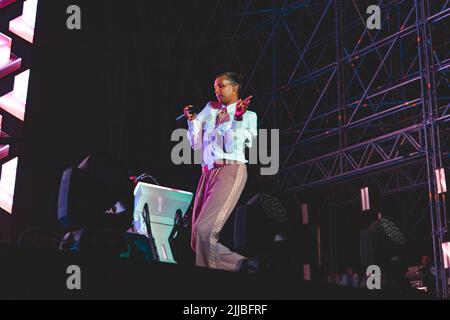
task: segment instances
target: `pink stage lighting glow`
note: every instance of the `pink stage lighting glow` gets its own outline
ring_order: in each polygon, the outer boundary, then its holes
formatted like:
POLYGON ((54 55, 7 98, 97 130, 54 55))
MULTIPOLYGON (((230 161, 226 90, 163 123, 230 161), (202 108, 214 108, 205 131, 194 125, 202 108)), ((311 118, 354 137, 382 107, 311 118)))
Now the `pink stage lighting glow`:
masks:
POLYGON ((446 269, 450 268, 450 242, 444 242, 446 243, 442 243, 442 247, 444 262, 444 266, 446 269))
MULTIPOLYGON (((7 75, 20 69, 21 74, 15 75, 13 91, 1 97, 0 98, 0 108, 24 122, 30 70, 21 70, 22 64, 22 59, 14 55, 11 51, 13 41, 17 41, 15 35, 20 37, 33 44, 34 37, 34 31, 36 19, 38 0, 25 0, 23 3, 23 10, 21 16, 9 22, 9 29, 13 34, 13 40, 1 32, 6 30, 0 30, 0 78, 5 78, 7 75)), ((0 145, 1 176, 0 177, 0 208, 11 214, 13 207, 14 192, 17 172, 18 157, 14 154, 10 154, 10 145, 0 145), (5 159, 10 161, 4 163, 5 159)), ((17 0, 0 0, 0 9, 15 2, 17 0)), ((0 131, 0 136, 4 137, 8 137, 7 133, 0 131)), ((13 117, 8 117, 8 122, 13 117)), ((15 122, 7 126, 15 125, 15 122)))
POLYGON ((15 77, 14 83, 14 87, 13 91, 0 98, 0 108, 1 108, 24 122, 26 103, 30 70, 26 70, 20 74, 15 77))
MULTIPOLYGON (((2 166, 0 181, 0 207, 9 213, 12 213, 12 205, 14 190, 15 181, 16 173, 16 165, 10 161, 2 166)), ((0 160, 6 158, 9 154, 9 145, 0 145, 0 160)), ((1 129, 2 118, 0 115, 0 132, 2 136, 4 135, 1 129)))
POLYGON ((11 49, 12 39, 2 33, 0 33, 0 68, 6 66, 10 61, 11 53, 11 49))
MULTIPOLYGON (((9 155, 9 145, 0 145, 0 160, 4 159, 5 158, 9 155)), ((0 114, 0 137, 8 137, 8 135, 1 131, 2 117, 0 114)))
POLYGON ((16 178, 17 164, 17 158, 13 158, 15 159, 11 160, 3 165, 1 174, 0 183, 0 207, 6 211, 12 214, 13 201, 14 191, 16 178))
POLYGON ((12 39, 0 32, 0 78, 4 77, 4 76, 17 70, 21 67, 22 60, 11 53, 12 39))
POLYGON ((11 21, 9 25, 9 30, 19 36, 31 43, 33 43, 34 37, 34 32, 37 10, 38 0, 25 0, 24 4, 22 16, 19 17, 11 21))
POLYGON ((16 1, 17 0, 0 0, 0 8, 2 8, 16 1))

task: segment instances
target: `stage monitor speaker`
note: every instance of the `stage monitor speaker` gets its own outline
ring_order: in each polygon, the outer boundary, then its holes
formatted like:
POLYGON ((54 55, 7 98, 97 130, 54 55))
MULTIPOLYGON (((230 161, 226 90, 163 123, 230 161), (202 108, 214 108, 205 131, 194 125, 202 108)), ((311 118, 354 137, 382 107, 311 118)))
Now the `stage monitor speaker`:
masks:
POLYGON ((89 155, 78 167, 71 167, 64 171, 60 184, 58 203, 58 219, 61 225, 70 230, 76 230, 87 227, 108 228, 119 229, 124 231, 131 226, 133 207, 133 184, 128 178, 127 171, 123 168, 119 162, 105 155, 89 155), (107 211, 115 206, 119 201, 123 210, 114 214, 108 214, 107 211))

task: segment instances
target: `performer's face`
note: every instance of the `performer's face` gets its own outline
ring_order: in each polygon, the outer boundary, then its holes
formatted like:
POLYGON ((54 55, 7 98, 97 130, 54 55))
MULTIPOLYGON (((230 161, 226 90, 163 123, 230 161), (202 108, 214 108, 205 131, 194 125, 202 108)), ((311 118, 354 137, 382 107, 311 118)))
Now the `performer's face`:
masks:
POLYGON ((216 78, 214 85, 215 93, 217 98, 220 103, 224 105, 228 105, 237 101, 238 99, 238 93, 237 88, 238 88, 236 84, 231 82, 230 81, 226 76, 221 76, 223 77, 216 78))

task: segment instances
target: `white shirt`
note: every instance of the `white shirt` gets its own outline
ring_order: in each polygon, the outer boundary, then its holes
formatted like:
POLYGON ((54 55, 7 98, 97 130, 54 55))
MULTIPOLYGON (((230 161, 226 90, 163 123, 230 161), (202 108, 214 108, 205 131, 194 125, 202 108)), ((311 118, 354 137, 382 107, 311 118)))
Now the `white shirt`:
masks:
POLYGON ((189 129, 187 135, 193 149, 198 150, 203 149, 203 153, 202 164, 210 169, 214 168, 214 162, 218 160, 234 160, 244 163, 248 163, 245 157, 245 147, 251 148, 252 144, 252 139, 257 136, 257 113, 250 111, 246 111, 243 116, 241 121, 235 121, 234 116, 236 109, 236 102, 226 107, 216 102, 209 102, 193 121, 188 121, 188 125, 189 129), (222 108, 226 108, 230 118, 230 120, 221 124, 216 127, 216 119, 217 115, 222 108))

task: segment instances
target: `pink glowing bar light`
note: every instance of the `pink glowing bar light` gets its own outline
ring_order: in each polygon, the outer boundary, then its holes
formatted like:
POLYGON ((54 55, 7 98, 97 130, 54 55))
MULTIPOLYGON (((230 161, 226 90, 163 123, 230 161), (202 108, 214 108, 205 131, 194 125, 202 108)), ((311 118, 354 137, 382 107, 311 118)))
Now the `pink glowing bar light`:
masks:
POLYGON ((16 177, 17 167, 18 158, 14 158, 2 166, 0 182, 0 207, 9 213, 12 213, 13 200, 16 177))
POLYGON ((0 98, 0 108, 1 108, 21 120, 24 121, 28 88, 29 78, 30 74, 30 70, 26 70, 20 74, 15 77, 14 86, 13 91, 0 98))
POLYGON ((4 34, 0 32, 0 68, 4 67, 10 62, 11 52, 12 39, 4 34))
POLYGON ((31 43, 33 43, 34 37, 34 32, 37 10, 38 0, 26 0, 24 4, 22 16, 19 17, 11 21, 9 25, 9 30, 19 36, 31 43))
POLYGON ((444 262, 444 268, 448 269, 449 267, 450 269, 450 242, 444 242, 446 243, 442 243, 442 247, 444 262))

